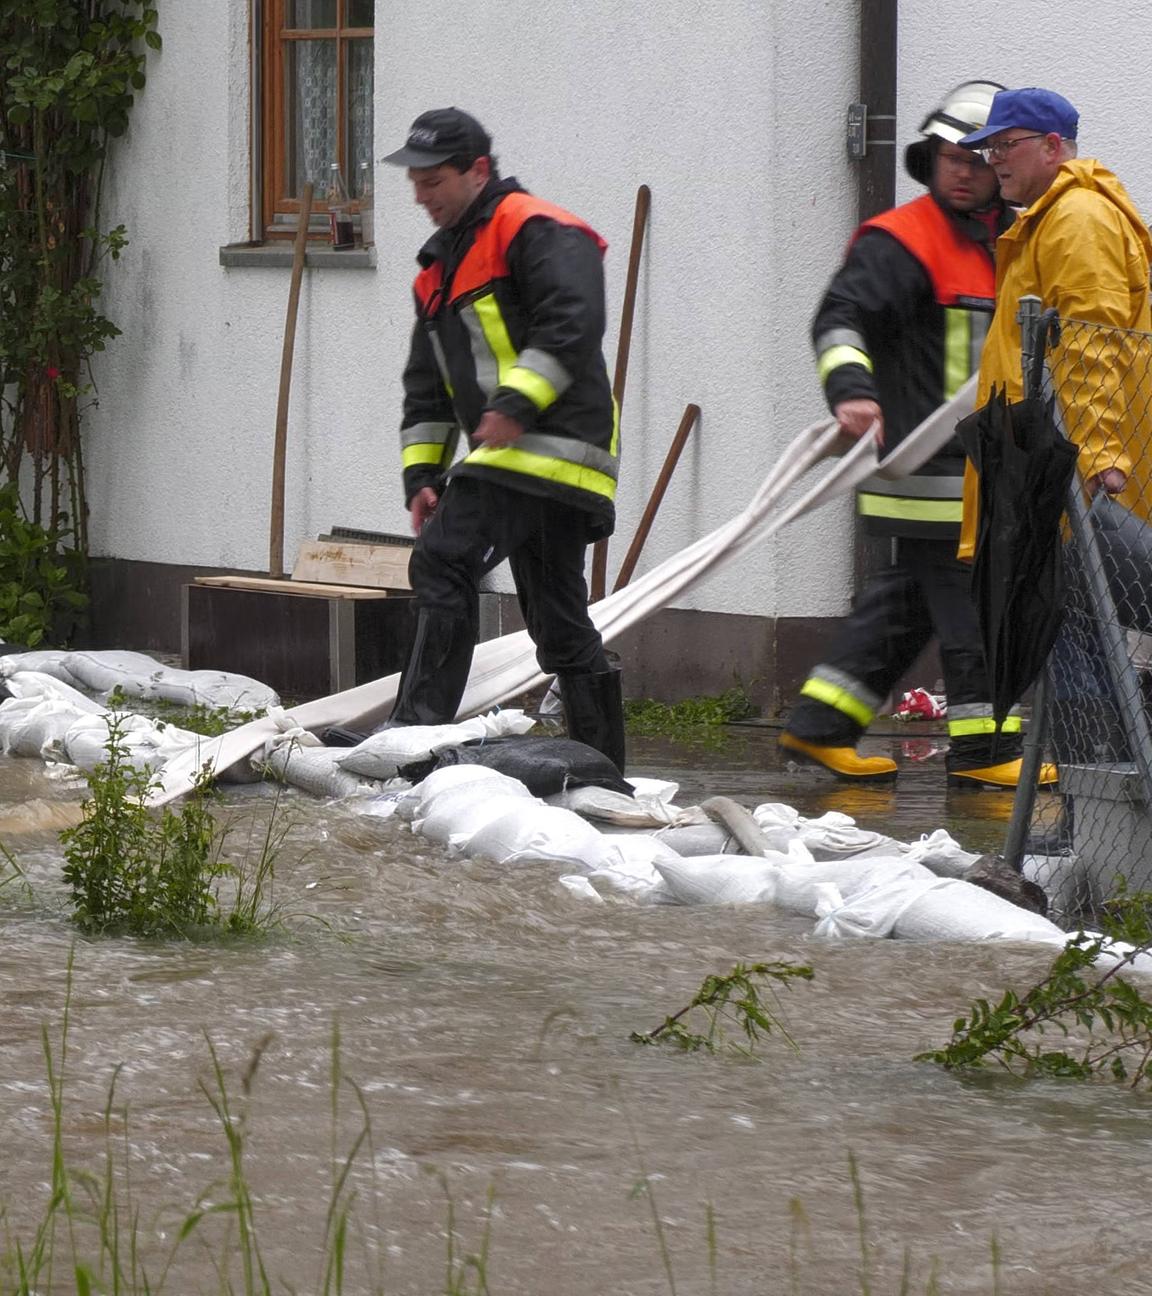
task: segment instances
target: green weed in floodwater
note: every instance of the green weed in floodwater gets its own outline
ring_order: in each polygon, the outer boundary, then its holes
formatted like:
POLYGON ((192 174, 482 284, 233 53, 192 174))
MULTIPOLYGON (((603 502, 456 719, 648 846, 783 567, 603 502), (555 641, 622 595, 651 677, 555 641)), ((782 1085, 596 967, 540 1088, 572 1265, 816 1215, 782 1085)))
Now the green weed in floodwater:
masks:
POLYGON ((276 855, 286 830, 273 811, 257 854, 247 856, 243 868, 232 863, 223 855, 228 833, 219 827, 211 811, 215 793, 206 772, 177 812, 165 806, 158 815, 146 803, 156 777, 132 764, 122 716, 110 714, 107 759, 87 775, 90 796, 82 802, 82 822, 60 834, 65 856, 64 878, 71 888, 74 922, 88 934, 114 933, 148 937, 251 933, 271 924, 269 907, 276 855), (221 883, 234 882, 234 895, 228 903, 221 899, 221 883))
POLYGON ((633 1032, 630 1037, 637 1044, 667 1043, 687 1052, 705 1051, 715 1053, 726 1047, 745 1056, 752 1056, 761 1039, 774 1033, 783 1038, 795 1052, 798 1046, 784 1025, 782 1007, 776 990, 777 986, 789 987, 795 980, 811 980, 815 974, 810 966, 780 961, 771 963, 737 964, 725 975, 708 975, 691 1001, 649 1032, 633 1032), (706 1028, 703 1034, 690 1031, 685 1022, 696 1009, 706 1018, 706 1028), (726 1025, 736 1025, 748 1041, 743 1046, 728 1040, 726 1025), (766 993, 772 997, 775 1006, 768 1005, 762 996, 766 993))
POLYGON ((952 1071, 992 1064, 1022 1077, 1041 1075, 1068 1079, 1121 1081, 1133 1088, 1152 1083, 1152 1002, 1144 996, 1138 984, 1121 976, 1138 957, 1152 953, 1152 893, 1121 893, 1102 908, 1100 933, 1073 935, 1040 981, 1022 993, 1008 988, 995 1003, 982 998, 972 1002, 967 1016, 956 1018, 951 1039, 942 1048, 918 1055, 917 1060, 930 1060, 952 1071), (1078 1039, 1064 1048, 1050 1048, 1047 1041, 1052 1032, 1065 1039, 1077 1033, 1078 1039), (1116 958, 1114 964, 1102 973, 1098 967, 1102 954, 1116 958))

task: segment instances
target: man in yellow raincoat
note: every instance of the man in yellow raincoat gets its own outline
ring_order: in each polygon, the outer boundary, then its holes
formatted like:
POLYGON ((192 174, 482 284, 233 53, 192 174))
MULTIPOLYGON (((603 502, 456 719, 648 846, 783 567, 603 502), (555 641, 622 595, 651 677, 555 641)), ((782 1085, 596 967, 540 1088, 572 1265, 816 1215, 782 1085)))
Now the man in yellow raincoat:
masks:
MULTIPOLYGON (((1078 112, 1066 98, 1043 88, 998 91, 984 127, 960 139, 959 144, 980 151, 995 171, 1004 199, 1023 209, 996 245, 996 309, 981 358, 977 406, 985 404, 994 386, 1005 389, 1010 402, 1024 397, 1018 304, 1023 296, 1038 296, 1044 309, 1055 308, 1063 322, 1059 342, 1051 346, 1047 359, 1069 438, 1079 447, 1079 473, 1089 496, 1104 490, 1143 519, 1152 515, 1152 346, 1145 335, 1152 329, 1149 282, 1152 239, 1122 183, 1096 160, 1077 158, 1078 112)), ((980 483, 971 460, 966 464, 959 557, 974 558, 980 483)), ((1072 754, 1068 733, 1056 745, 1063 756, 1072 754)), ((1065 798, 1065 832, 1070 831, 1072 806, 1065 798)), ((1072 745, 1083 745, 1085 734, 1078 734, 1072 745)))
MULTIPOLYGON (((1152 431, 1152 357, 1147 342, 1123 331, 1152 331, 1149 279, 1152 239, 1122 183, 1096 160, 1077 158, 1078 111, 1065 98, 1049 90, 1029 88, 997 92, 986 125, 958 142, 983 153, 996 173, 1004 199, 1024 209, 996 245, 996 310, 981 358, 977 406, 988 400, 993 385, 1006 388, 1009 401, 1023 398, 1018 302, 1027 294, 1039 297, 1045 309, 1055 307, 1062 319, 1089 322, 1097 328, 1067 328, 1049 359, 1069 438, 1080 447, 1080 474, 1090 494, 1102 489, 1144 518, 1152 514, 1152 459, 1146 444, 1152 431)), ((959 557, 972 559, 977 527, 978 483, 971 461, 966 467, 959 557)))

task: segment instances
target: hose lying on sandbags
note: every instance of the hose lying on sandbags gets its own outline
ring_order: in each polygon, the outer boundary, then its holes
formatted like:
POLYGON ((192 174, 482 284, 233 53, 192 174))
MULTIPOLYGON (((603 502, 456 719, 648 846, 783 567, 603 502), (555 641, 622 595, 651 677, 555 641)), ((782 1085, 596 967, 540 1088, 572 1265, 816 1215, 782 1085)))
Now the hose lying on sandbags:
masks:
MULTIPOLYGON (((916 428, 893 453, 880 463, 874 439, 860 439, 810 491, 797 497, 791 488, 806 472, 842 447, 837 425, 827 421, 806 429, 786 450, 748 504, 736 517, 623 588, 590 607, 592 618, 607 643, 726 563, 763 541, 801 515, 847 493, 872 473, 893 478, 908 476, 951 438, 957 419, 972 411, 975 382, 973 378, 948 402, 916 428)), ((477 645, 459 716, 466 717, 486 710, 543 682, 526 630, 477 645)), ((167 764, 150 804, 163 804, 188 791, 205 765, 219 773, 251 755, 278 729, 275 721, 257 720, 201 745, 167 764)), ((316 731, 332 726, 371 727, 389 715, 400 679, 397 674, 301 706, 288 713, 301 728, 316 731)))

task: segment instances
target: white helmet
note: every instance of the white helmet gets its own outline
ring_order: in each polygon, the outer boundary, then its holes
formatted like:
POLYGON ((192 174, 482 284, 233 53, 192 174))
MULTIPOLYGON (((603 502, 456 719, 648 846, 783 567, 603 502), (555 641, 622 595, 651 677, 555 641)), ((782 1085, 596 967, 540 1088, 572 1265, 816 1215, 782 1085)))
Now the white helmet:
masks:
POLYGON ((994 95, 1005 87, 995 82, 980 80, 963 82, 947 94, 944 100, 924 120, 919 129, 923 138, 907 146, 904 159, 906 172, 919 183, 929 185, 932 177, 933 138, 954 143, 986 124, 994 95))

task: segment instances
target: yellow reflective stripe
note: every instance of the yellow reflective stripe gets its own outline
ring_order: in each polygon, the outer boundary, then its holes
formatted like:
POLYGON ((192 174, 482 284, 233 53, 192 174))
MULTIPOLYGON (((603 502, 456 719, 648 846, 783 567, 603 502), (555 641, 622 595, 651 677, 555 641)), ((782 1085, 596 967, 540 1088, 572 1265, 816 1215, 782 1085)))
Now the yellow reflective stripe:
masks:
POLYGON ((416 466, 435 465, 442 465, 445 449, 444 443, 419 443, 402 448, 402 465, 404 469, 416 466))
POLYGON ((858 513, 864 516, 939 523, 958 523, 962 520, 963 500, 936 500, 916 498, 886 496, 860 492, 857 497, 858 513))
POLYGON ((846 690, 820 679, 811 677, 804 683, 800 694, 821 702, 846 715, 865 728, 870 724, 875 714, 873 710, 846 690))
POLYGON ((972 337, 972 318, 970 310, 956 308, 945 308, 944 397, 947 401, 952 398, 972 373, 971 341, 972 337))
POLYGON ((600 495, 610 500, 615 498, 616 482, 610 476, 590 467, 512 447, 495 448, 481 447, 470 452, 463 463, 502 469, 556 482, 577 489, 600 495))
POLYGON ((472 307, 480 324, 482 331, 496 361, 498 385, 505 385, 505 375, 516 365, 517 353, 512 343, 504 320, 494 294, 490 293, 472 302, 472 307))
POLYGON ((819 356, 817 364, 818 373, 821 383, 824 383, 832 370, 845 364, 855 364, 863 366, 868 372, 873 372, 873 365, 869 356, 863 351, 847 345, 839 345, 830 348, 819 356))
POLYGON ((500 376, 500 385, 519 392, 530 400, 541 413, 545 410, 559 397, 552 383, 535 371, 520 365, 514 365, 500 376))
POLYGON ((953 720, 948 722, 948 733, 950 737, 959 737, 1001 733, 1019 733, 1022 729, 1021 717, 1008 715, 998 727, 993 717, 953 720))

